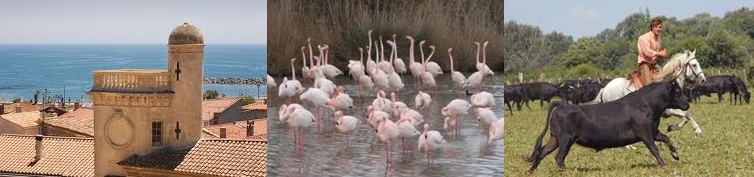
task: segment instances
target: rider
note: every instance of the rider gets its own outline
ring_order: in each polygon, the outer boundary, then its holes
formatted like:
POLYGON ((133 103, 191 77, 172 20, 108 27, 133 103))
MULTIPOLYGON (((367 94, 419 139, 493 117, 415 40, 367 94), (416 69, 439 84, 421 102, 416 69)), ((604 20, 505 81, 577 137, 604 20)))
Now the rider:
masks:
POLYGON ((642 35, 638 39, 637 45, 638 51, 638 66, 637 70, 642 82, 637 89, 643 85, 648 85, 659 81, 659 78, 656 78, 655 74, 657 74, 658 70, 655 66, 658 60, 667 57, 668 53, 666 49, 661 49, 661 42, 660 33, 662 29, 662 22, 659 18, 655 18, 650 21, 649 28, 650 31, 642 35))

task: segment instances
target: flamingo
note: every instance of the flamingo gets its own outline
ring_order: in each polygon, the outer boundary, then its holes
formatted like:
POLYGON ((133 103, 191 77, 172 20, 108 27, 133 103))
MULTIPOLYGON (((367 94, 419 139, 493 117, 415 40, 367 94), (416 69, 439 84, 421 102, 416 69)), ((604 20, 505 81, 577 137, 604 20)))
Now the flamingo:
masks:
MULTIPOLYGON (((372 41, 371 36, 372 30, 369 30, 368 34, 369 42, 367 48, 367 57, 366 68, 369 73, 370 71, 370 75, 371 75, 373 70, 377 67, 375 61, 373 61, 371 58, 372 41)), ((377 57, 375 57, 375 59, 376 61, 377 57)), ((378 55, 377 52, 376 55, 378 55)), ((375 50, 377 50, 376 48, 375 50)))
POLYGON ((304 109, 304 107, 298 104, 293 103, 293 104, 288 105, 284 104, 279 108, 279 118, 281 122, 286 123, 289 118, 291 113, 297 109, 304 109))
MULTIPOLYGON (((453 48, 449 48, 448 51, 449 58, 450 60, 451 78, 456 87, 460 87, 458 88, 462 87, 466 79, 464 75, 463 74, 459 72, 454 70, 453 62, 453 58, 451 54, 453 48)), ((459 88, 458 92, 457 97, 460 98, 462 93, 459 91, 461 91, 459 88)))
POLYGON ((266 79, 268 89, 270 87, 276 87, 277 85, 273 77, 271 77, 268 73, 267 77, 267 81, 266 79))
MULTIPOLYGON (((395 72, 392 65, 390 61, 386 61, 384 57, 384 47, 382 39, 382 36, 379 36, 379 40, 380 49, 378 53, 379 53, 379 57, 380 61, 378 64, 380 69, 384 71, 385 73, 389 74, 395 72)), ((391 55, 392 57, 392 52, 391 55)))
POLYGON ((376 93, 377 98, 374 99, 372 103, 372 107, 373 106, 375 110, 387 112, 391 112, 392 106, 392 101, 386 99, 385 92, 383 91, 378 91, 377 95, 376 93))
MULTIPOLYGON (((399 90, 403 88, 405 86, 404 85, 400 76, 394 70, 391 72, 387 73, 388 75, 388 79, 389 85, 392 91, 394 92, 399 90)), ((391 64, 394 59, 395 59, 394 54, 397 49, 396 44, 392 41, 387 40, 388 44, 392 46, 391 57, 390 56, 391 64)))
MULTIPOLYGON (((374 84, 371 77, 366 75, 365 70, 364 72, 363 67, 360 75, 357 80, 359 86, 357 89, 357 95, 359 95, 359 88, 360 87, 366 89, 371 89, 374 85, 374 84)), ((359 48, 360 50, 361 52, 361 48, 359 48)), ((363 60, 363 58, 361 59, 363 60)), ((363 63, 363 61, 361 62, 363 63)))
POLYGON ((347 66, 349 69, 349 75, 350 75, 356 80, 364 73, 363 62, 363 48, 359 47, 360 54, 361 56, 359 61, 357 61, 349 60, 349 64, 347 66))
POLYGON ((456 135, 460 135, 460 129, 461 119, 460 121, 461 116, 466 115, 468 114, 468 110, 471 106, 472 105, 468 102, 464 100, 460 99, 456 99, 454 100, 453 100, 444 107, 442 108, 441 112, 443 116, 445 116, 449 117, 457 122, 456 124, 457 128, 455 129, 456 131, 456 135))
POLYGON ((377 118, 383 116, 385 117, 389 117, 390 116, 386 113, 382 111, 375 110, 373 106, 369 105, 367 109, 367 121, 370 126, 371 127, 376 129, 380 123, 381 121, 381 120, 377 118))
POLYGON ((407 105, 403 102, 399 101, 396 99, 396 95, 395 93, 391 93, 392 106, 391 111, 392 114, 391 115, 392 117, 399 118, 402 113, 408 109, 407 105))
POLYGON ((452 133, 456 130, 457 126, 457 120, 453 119, 450 117, 445 117, 444 119, 444 123, 443 130, 448 131, 450 131, 452 133))
POLYGON ((432 51, 428 58, 425 60, 427 60, 425 65, 424 67, 426 71, 431 73, 433 77, 435 77, 443 73, 441 68, 436 62, 430 61, 435 49, 434 46, 430 45, 429 47, 432 51))
POLYGON ((322 65, 322 70, 326 76, 330 79, 334 80, 334 78, 338 76, 343 74, 343 72, 341 70, 334 66, 328 63, 329 46, 326 43, 324 46, 325 51, 324 60, 324 65, 322 65))
POLYGON ((493 95, 491 93, 484 91, 482 91, 471 96, 470 98, 470 102, 473 107, 484 107, 488 108, 496 106, 495 100, 493 95))
POLYGON ((504 118, 501 117, 501 118, 496 121, 494 125, 490 126, 488 142, 488 144, 490 144, 496 140, 503 139, 504 137, 504 118))
POLYGON ((294 57, 291 61, 292 80, 288 80, 285 76, 283 81, 279 87, 279 96, 282 97, 288 97, 288 102, 290 105, 291 99, 291 98, 300 93, 303 91, 303 87, 302 87, 300 82, 296 80, 295 69, 295 59, 294 57))
MULTIPOLYGON (((309 78, 308 76, 309 72, 309 68, 306 62, 307 58, 305 56, 305 46, 303 46, 300 48, 301 50, 303 65, 303 67, 301 69, 303 79, 304 78, 309 78)), ((308 42, 310 41, 310 37, 307 41, 308 42)))
POLYGON ((390 141, 391 141, 399 137, 400 133, 400 130, 397 124, 387 118, 387 116, 380 116, 376 118, 381 121, 379 124, 377 128, 377 132, 379 140, 385 142, 386 154, 386 161, 388 165, 392 164, 392 159, 390 153, 390 141))
POLYGON ((401 117, 408 117, 414 119, 413 124, 414 122, 414 126, 418 126, 420 124, 424 122, 423 117, 420 113, 415 110, 406 108, 406 111, 402 112, 400 116, 401 117))
MULTIPOLYGON (((394 66, 393 66, 396 72, 402 75, 406 73, 407 71, 406 65, 405 65, 404 61, 400 58, 398 58, 398 55, 397 48, 393 47, 395 48, 394 51, 395 51, 394 56, 394 61, 392 62, 394 66)), ((393 34, 393 42, 396 43, 397 43, 396 38, 396 34, 393 34)))
POLYGON ((431 74, 427 69, 428 69, 426 63, 429 58, 433 55, 434 51, 434 46, 430 46, 431 50, 432 48, 432 53, 430 53, 429 57, 425 58, 424 59, 423 45, 425 41, 421 41, 419 45, 420 47, 420 51, 422 55, 423 69, 424 67, 423 72, 421 76, 422 84, 422 85, 430 87, 430 89, 431 89, 437 86, 436 85, 434 78, 434 75, 431 74))
POLYGON ((421 75, 423 72, 423 64, 418 62, 415 62, 414 51, 414 39, 410 36, 406 36, 406 38, 410 41, 409 56, 409 69, 414 78, 414 87, 415 91, 419 89, 420 83, 419 85, 421 75))
POLYGON ((486 65, 486 48, 489 42, 487 41, 486 40, 483 44, 482 53, 483 57, 482 66, 481 64, 482 69, 480 71, 482 72, 483 76, 482 81, 482 85, 484 85, 484 76, 494 76, 494 72, 486 65))
POLYGON ((481 71, 476 71, 478 72, 475 72, 467 78, 462 87, 463 88, 472 88, 473 91, 476 92, 476 88, 480 86, 483 78, 483 75, 481 71))
POLYGON ((389 80, 387 75, 385 72, 378 68, 373 68, 375 69, 371 71, 370 75, 373 82, 376 87, 381 90, 384 90, 389 88, 389 80))
POLYGON ((318 76, 314 82, 313 87, 315 87, 321 90, 326 93, 328 97, 333 95, 334 89, 335 91, 336 86, 334 83, 323 76, 318 76))
POLYGON ((309 88, 308 90, 299 96, 300 100, 305 101, 309 103, 314 106, 317 110, 317 115, 316 119, 317 127, 317 131, 320 132, 320 121, 323 113, 322 107, 325 107, 330 100, 326 94, 326 93, 321 90, 317 88, 309 88))
POLYGON ((286 122, 290 127, 295 129, 294 132, 294 144, 298 145, 299 156, 303 155, 303 140, 301 130, 301 128, 307 127, 311 126, 313 121, 314 121, 314 117, 312 113, 305 109, 296 109, 291 112, 289 117, 286 122))
POLYGON ((420 110, 424 110, 425 114, 426 114, 427 109, 430 104, 432 100, 429 94, 419 91, 416 97, 415 98, 415 108, 420 110))
POLYGON ((344 88, 342 87, 338 87, 330 100, 326 105, 328 107, 333 111, 337 109, 345 110, 347 109, 351 109, 353 106, 353 100, 348 94, 344 93, 344 88))
POLYGON ((481 108, 481 107, 476 109, 477 111, 477 118, 484 127, 485 129, 489 129, 497 120, 496 116, 495 115, 490 108, 481 108))
POLYGON ((317 79, 316 78, 324 77, 325 76, 321 66, 321 58, 318 56, 313 56, 314 61, 312 62, 316 61, 316 64, 312 64, 312 66, 309 71, 309 74, 306 75, 313 81, 317 79))
POLYGON ((424 127, 424 131, 419 137, 417 141, 418 143, 418 149, 426 154, 426 156, 428 161, 428 165, 432 165, 432 159, 430 155, 429 156, 429 151, 433 151, 438 149, 446 142, 440 133, 436 131, 429 131, 429 126, 425 122, 424 127))
POLYGON ((355 130, 357 126, 361 121, 356 118, 352 116, 345 116, 343 112, 342 111, 338 111, 334 113, 336 127, 338 131, 345 134, 345 138, 348 145, 349 144, 348 133, 353 131, 355 130))
POLYGON ((402 117, 395 123, 398 125, 400 133, 400 137, 402 140, 401 144, 402 150, 402 154, 406 154, 408 150, 407 149, 405 145, 406 141, 406 139, 413 138, 421 134, 414 126, 414 119, 406 116, 407 117, 402 117))

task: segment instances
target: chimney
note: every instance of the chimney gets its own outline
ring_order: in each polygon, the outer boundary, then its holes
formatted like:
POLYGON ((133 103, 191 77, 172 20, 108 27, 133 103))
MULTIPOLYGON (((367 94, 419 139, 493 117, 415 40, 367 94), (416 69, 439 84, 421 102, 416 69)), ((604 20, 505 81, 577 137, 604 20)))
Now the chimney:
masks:
POLYGON ((4 104, 0 104, 0 115, 4 114, 5 112, 5 105, 4 104))
POLYGON ((227 136, 227 131, 225 127, 221 127, 220 130, 220 138, 226 138, 227 136))
POLYGON ((42 135, 37 134, 35 137, 36 142, 35 145, 36 154, 34 158, 35 160, 36 161, 42 160, 41 159, 43 155, 42 151, 43 153, 42 139, 43 139, 42 135))
POLYGON ((21 106, 18 104, 16 104, 15 107, 15 113, 19 113, 24 112, 21 110, 23 110, 21 106))
POLYGON ((80 107, 80 103, 79 102, 75 102, 74 105, 74 110, 73 108, 74 111, 79 109, 80 107))
POLYGON ((250 137, 254 135, 254 121, 252 120, 247 120, 247 137, 250 137))

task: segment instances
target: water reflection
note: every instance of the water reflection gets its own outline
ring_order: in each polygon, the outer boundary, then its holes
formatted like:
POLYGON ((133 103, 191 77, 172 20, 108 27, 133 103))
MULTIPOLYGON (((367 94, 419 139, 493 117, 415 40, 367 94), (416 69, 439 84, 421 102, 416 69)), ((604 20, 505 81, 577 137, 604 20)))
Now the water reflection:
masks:
MULTIPOLYGON (((401 154, 401 139, 390 142, 393 165, 387 166, 385 154, 385 143, 378 140, 376 133, 366 122, 366 102, 371 105, 375 91, 356 95, 354 81, 349 77, 339 77, 333 82, 346 88, 347 92, 356 102, 354 109, 346 111, 346 115, 354 116, 362 121, 356 130, 348 134, 349 144, 346 144, 345 135, 337 131, 334 125, 333 112, 328 110, 323 118, 321 133, 317 134, 316 125, 303 129, 304 145, 303 159, 298 157, 293 141, 293 130, 279 121, 278 114, 279 106, 288 100, 275 98, 270 99, 268 113, 268 172, 270 176, 503 176, 504 152, 503 141, 499 140, 491 144, 487 144, 487 132, 483 132, 477 120, 471 116, 475 111, 462 118, 461 136, 457 137, 452 136, 442 129, 444 117, 439 113, 441 109, 457 96, 448 73, 435 78, 438 85, 437 93, 433 96, 429 110, 430 116, 425 115, 424 120, 430 124, 430 130, 438 130, 447 141, 440 150, 431 152, 434 164, 429 168, 425 155, 418 150, 415 137, 407 144, 409 151, 407 155, 401 154)), ((484 90, 493 94, 498 105, 492 109, 497 117, 503 117, 503 79, 501 75, 486 79, 487 84, 484 90)), ((406 87, 398 93, 398 99, 413 109, 415 93, 412 88, 413 80, 409 75, 402 78, 406 87)), ((271 93, 277 93, 277 88, 270 88, 271 93)), ((312 83, 302 82, 306 88, 312 83)), ((417 130, 422 131, 422 126, 417 126, 417 130)), ((307 107, 310 111, 315 112, 312 108, 307 107)), ((277 82, 283 80, 276 77, 277 82)), ((467 76, 471 73, 463 73, 467 76)))

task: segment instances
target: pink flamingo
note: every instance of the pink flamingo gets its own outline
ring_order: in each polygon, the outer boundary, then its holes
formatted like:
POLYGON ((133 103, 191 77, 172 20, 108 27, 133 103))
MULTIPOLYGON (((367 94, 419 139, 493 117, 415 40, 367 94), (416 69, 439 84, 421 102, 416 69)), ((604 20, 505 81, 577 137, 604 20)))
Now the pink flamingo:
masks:
POLYGON ((314 120, 313 114, 305 109, 296 109, 291 112, 289 117, 286 122, 290 127, 294 128, 294 142, 298 148, 298 153, 300 157, 303 155, 303 140, 301 128, 312 126, 311 125, 314 120))
POLYGON ((424 129, 423 134, 420 135, 418 141, 417 139, 418 145, 418 149, 426 154, 427 160, 429 167, 434 162, 429 154, 429 151, 433 151, 438 149, 446 142, 440 133, 436 131, 429 131, 429 126, 425 122, 424 127, 424 129))
POLYGON ((450 117, 456 121, 456 127, 455 132, 458 137, 460 135, 461 121, 461 116, 466 115, 468 115, 468 110, 471 106, 472 105, 468 102, 464 100, 460 99, 456 99, 454 100, 453 100, 444 107, 442 108, 441 112, 443 116, 445 116, 450 117))
POLYGON ((414 51, 414 39, 410 36, 406 36, 406 38, 410 41, 409 56, 409 69, 414 78, 414 90, 415 92, 419 90, 420 88, 421 76, 424 71, 423 67, 423 63, 415 62, 414 51))
POLYGON ((313 107, 317 109, 317 114, 316 121, 318 134, 320 131, 320 124, 321 116, 322 118, 324 112, 321 108, 325 107, 330 100, 327 95, 326 93, 319 89, 315 88, 309 88, 308 90, 299 96, 300 100, 305 101, 315 106, 313 107))
POLYGON ((434 79, 434 75, 431 74, 427 69, 428 69, 426 63, 431 56, 433 55, 434 51, 434 46, 430 46, 430 49, 432 49, 432 51, 429 56, 430 57, 424 58, 423 45, 425 41, 421 41, 419 44, 420 48, 420 51, 422 55, 423 68, 424 68, 421 76, 422 84, 422 85, 430 87, 430 90, 436 87, 436 84, 434 79))
POLYGON ((342 111, 338 111, 334 113, 336 127, 340 132, 345 134, 345 138, 348 145, 349 144, 348 133, 354 131, 356 128, 359 123, 360 125, 360 120, 352 116, 345 116, 343 112, 342 111))
POLYGON ((388 165, 392 164, 392 160, 390 152, 390 141, 391 141, 399 137, 400 133, 400 130, 398 126, 394 122, 390 120, 385 116, 380 116, 376 118, 381 121, 379 124, 377 128, 377 132, 379 140, 385 142, 386 154, 387 159, 386 160, 388 165))
MULTIPOLYGON (((459 72, 454 70, 453 62, 453 58, 451 53, 453 48, 449 48, 448 51, 449 58, 450 62, 451 76, 451 78, 455 86, 460 87, 458 88, 462 87, 466 79, 464 75, 463 74, 459 72)), ((457 92, 457 97, 460 98, 462 93, 461 89, 460 88, 457 92)))

